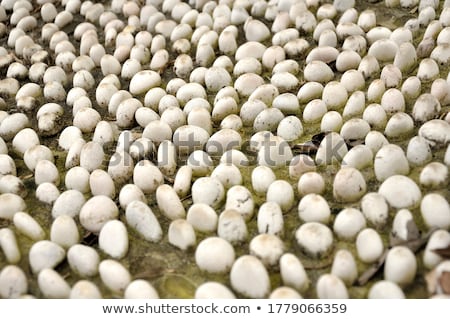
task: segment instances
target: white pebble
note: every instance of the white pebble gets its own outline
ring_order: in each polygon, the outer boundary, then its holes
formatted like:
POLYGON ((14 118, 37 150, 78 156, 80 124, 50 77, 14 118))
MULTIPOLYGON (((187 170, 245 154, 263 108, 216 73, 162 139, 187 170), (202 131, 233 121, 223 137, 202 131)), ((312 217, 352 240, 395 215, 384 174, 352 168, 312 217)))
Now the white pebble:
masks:
POLYGON ((29 262, 33 273, 37 274, 44 269, 49 268, 53 268, 63 261, 65 257, 65 252, 63 248, 57 244, 47 240, 42 240, 37 242, 30 248, 29 255, 29 262))
POLYGON ((250 254, 256 256, 265 266, 269 267, 278 264, 280 258, 283 254, 285 249, 284 244, 278 236, 270 234, 259 234, 253 238, 250 242, 249 247, 250 254))
POLYGON ((338 237, 342 239, 351 240, 355 238, 360 231, 366 227, 366 221, 362 212, 357 209, 353 208, 345 208, 339 212, 334 221, 333 229, 335 233, 338 237))
POLYGON ((107 221, 101 229, 99 235, 99 246, 102 251, 113 258, 120 259, 124 257, 128 252, 128 234, 127 230, 125 226, 121 221, 117 220, 111 220, 107 221))
POLYGON ((69 298, 72 299, 101 299, 102 297, 98 287, 93 283, 87 280, 80 280, 74 284, 71 290, 69 298))
POLYGON ((227 241, 219 237, 208 237, 199 243, 196 249, 195 256, 196 264, 200 269, 209 273, 221 273, 225 272, 229 270, 233 264, 235 259, 235 254, 233 246, 227 241))
POLYGON ((391 281, 383 280, 376 282, 370 289, 367 297, 370 299, 405 299, 405 295, 401 288, 395 283, 391 281))
POLYGON ((67 258, 70 268, 77 274, 83 277, 90 277, 94 276, 98 274, 98 267, 100 260, 100 258, 97 252, 94 248, 80 244, 75 244, 68 249, 67 254, 67 258))
POLYGON ((376 177, 378 181, 382 182, 391 176, 396 175, 408 175, 410 171, 408 161, 402 149, 397 145, 393 144, 389 144, 384 146, 376 153, 374 163, 374 170, 376 177))
POLYGON ((333 242, 333 235, 330 229, 326 226, 320 223, 314 222, 308 222, 301 225, 297 230, 295 235, 297 242, 304 252, 310 256, 316 258, 326 255, 331 250, 333 242))
POLYGON ((370 228, 366 228, 359 233, 356 239, 356 246, 357 252, 359 259, 365 263, 373 263, 377 261, 381 256, 383 254, 384 248, 382 240, 379 234, 375 230, 370 228))
POLYGON ((209 205, 214 208, 218 208, 222 202, 225 196, 225 192, 223 186, 218 179, 210 177, 202 177, 197 179, 192 186, 192 195, 193 203, 204 203, 209 205))
POLYGON ((317 281, 316 288, 318 298, 323 299, 348 299, 349 297, 347 289, 343 281, 337 276, 333 274, 325 274, 321 275, 317 281))
POLYGON ((238 258, 232 266, 230 274, 230 280, 232 288, 237 292, 248 298, 266 298, 270 291, 270 282, 268 272, 262 263, 255 256, 245 255, 238 258))
POLYGON ((37 280, 39 288, 41 292, 45 298, 54 299, 59 299, 68 298, 70 294, 71 290, 69 285, 62 276, 58 274, 55 270, 48 268, 42 270, 38 275, 37 280))
POLYGON ((102 195, 98 195, 90 198, 82 207, 79 214, 80 222, 83 227, 87 230, 95 233, 99 233, 102 227, 110 220, 117 219, 118 215, 118 209, 116 205, 109 197, 102 195))
POLYGON ((14 225, 19 232, 34 241, 44 240, 45 236, 45 232, 37 221, 32 216, 27 213, 23 212, 18 212, 14 214, 13 219, 14 225))
POLYGON ((113 292, 118 293, 123 293, 131 281, 131 276, 128 270, 121 264, 117 261, 109 259, 107 259, 100 262, 99 267, 99 271, 100 277, 104 285, 113 292))
POLYGON ((422 217, 427 227, 430 228, 435 227, 443 229, 450 229, 450 206, 446 198, 441 195, 437 193, 429 193, 424 196, 420 204, 420 208, 422 217))
POLYGON ((0 273, 0 297, 7 299, 14 298, 18 298, 22 295, 26 294, 28 290, 28 281, 25 274, 22 269, 17 266, 13 265, 10 265, 3 267, 0 273))
POLYGON ((125 213, 127 224, 132 228, 136 230, 145 240, 153 242, 158 242, 162 237, 162 230, 158 220, 150 208, 146 203, 138 200, 134 200, 129 203, 126 207, 125 213))
POLYGON ((329 222, 331 212, 328 204, 324 198, 320 195, 316 194, 307 194, 301 199, 298 205, 298 214, 301 220, 305 222, 319 222, 325 224, 329 222))
POLYGON ((170 185, 164 184, 158 187, 156 191, 156 198, 158 206, 161 212, 167 217, 172 220, 183 218, 185 217, 186 213, 181 201, 174 189, 170 185))
POLYGON ((359 200, 366 192, 367 187, 365 180, 363 176, 359 171, 354 168, 348 167, 345 168, 341 168, 337 173, 334 179, 333 186, 333 194, 336 200, 340 202, 353 202, 359 200))
POLYGON ((9 228, 4 228, 0 229, 0 246, 6 259, 8 263, 15 264, 19 262, 21 258, 21 254, 16 238, 15 233, 9 228))
POLYGON ((184 219, 176 219, 171 222, 169 226, 168 235, 168 239, 169 243, 182 250, 185 250, 192 246, 194 246, 196 242, 196 237, 194 229, 191 224, 184 219))
POLYGON ((232 291, 229 288, 222 284, 217 282, 205 282, 197 287, 195 294, 195 299, 234 299, 236 298, 232 291))
POLYGON ((387 254, 384 267, 384 278, 397 284, 403 286, 412 283, 416 275, 417 265, 416 258, 409 248, 402 246, 397 246, 390 249, 387 254))
POLYGON ((1 194, 0 197, 0 218, 12 220, 15 213, 26 210, 26 204, 24 200, 19 196, 15 194, 9 193, 5 193, 7 194, 1 194))
POLYGON ((394 175, 387 178, 381 185, 378 191, 386 200, 389 204, 391 206, 395 208, 412 208, 418 205, 421 199, 422 195, 420 190, 414 181, 407 177, 402 175, 394 175))
POLYGON ((127 287, 124 292, 124 298, 127 299, 159 299, 159 297, 158 293, 151 283, 146 280, 141 279, 137 279, 130 282, 130 283, 127 287))

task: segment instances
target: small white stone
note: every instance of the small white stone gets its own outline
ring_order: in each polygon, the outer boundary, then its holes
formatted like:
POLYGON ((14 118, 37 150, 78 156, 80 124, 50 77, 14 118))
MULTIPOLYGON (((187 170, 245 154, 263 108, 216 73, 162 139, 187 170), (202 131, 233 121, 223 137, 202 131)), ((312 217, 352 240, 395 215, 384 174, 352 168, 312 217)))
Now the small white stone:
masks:
POLYGON ((116 259, 120 259, 124 257, 128 252, 128 234, 127 230, 125 226, 121 221, 117 220, 111 220, 106 222, 100 231, 98 240, 100 249, 108 255, 116 259))
POLYGON ((380 148, 384 145, 390 144, 389 143, 385 136, 381 133, 377 131, 370 131, 366 136, 365 141, 365 145, 366 145, 371 149, 373 154, 376 154, 380 148))
POLYGON ((447 184, 448 174, 448 167, 443 164, 439 162, 433 162, 426 165, 423 169, 420 174, 420 185, 431 188, 439 188, 447 184))
POLYGON ((277 202, 266 202, 260 206, 257 217, 258 232, 261 234, 263 233, 275 235, 282 235, 284 231, 284 225, 283 214, 281 209, 277 202))
POLYGON ((227 241, 219 237, 208 237, 199 243, 196 250, 195 255, 196 264, 200 269, 209 273, 222 273, 226 272, 230 269, 234 262, 235 258, 235 254, 233 246, 227 241))
POLYGON ((23 159, 28 169, 32 171, 34 171, 38 162, 41 160, 47 160, 53 163, 54 161, 54 156, 52 151, 47 147, 43 145, 37 145, 29 148, 25 151, 23 159))
POLYGON ((87 280, 80 280, 74 284, 71 290, 69 298, 72 299, 101 299, 102 297, 98 287, 93 283, 87 280))
POLYGON ((285 253, 280 259, 280 272, 283 284, 287 286, 292 287, 301 292, 305 291, 309 288, 310 281, 301 261, 292 253, 285 253))
POLYGON ((408 160, 412 165, 419 166, 424 165, 432 159, 432 155, 431 151, 430 146, 425 138, 419 136, 415 136, 409 141, 406 155, 408 160))
POLYGON ((131 281, 131 276, 128 270, 121 264, 117 261, 108 259, 102 261, 99 265, 99 269, 100 277, 103 283, 107 288, 116 293, 123 293, 131 281))
POLYGON ((359 171, 354 168, 349 167, 345 167, 340 169, 337 173, 334 179, 333 186, 333 194, 336 200, 340 202, 353 202, 359 200, 366 192, 367 187, 365 180, 363 176, 359 171))
POLYGON ((347 145, 341 136, 338 133, 332 132, 329 134, 327 134, 321 142, 317 151, 315 159, 317 165, 328 165, 337 162, 341 162, 342 159, 348 151, 347 145))
POLYGON ((22 269, 17 266, 13 265, 7 265, 1 270, 0 275, 0 297, 7 299, 14 298, 18 298, 22 295, 26 294, 28 290, 28 281, 25 274, 22 269))
POLYGON ((197 203, 192 205, 189 209, 187 213, 186 220, 193 226, 195 230, 202 232, 214 232, 217 228, 218 217, 216 213, 209 205, 201 203, 197 203))
POLYGON ((58 189, 54 184, 50 183, 41 183, 36 189, 36 193, 35 191, 36 198, 40 201, 50 205, 53 204, 60 195, 60 193, 58 189))
POLYGON ((81 209, 85 202, 85 199, 82 193, 76 190, 69 190, 60 194, 54 202, 52 210, 52 214, 53 218, 55 218, 61 215, 68 215, 74 217, 79 214, 81 209))
POLYGON ((65 257, 65 252, 63 248, 57 244, 47 240, 42 240, 37 242, 30 248, 29 255, 29 262, 33 273, 37 274, 46 268, 53 268, 63 261, 65 257))
POLYGON ((71 290, 69 284, 53 269, 48 268, 42 270, 38 275, 37 281, 39 288, 41 292, 45 298, 61 299, 69 297, 71 290))
POLYGON ((0 176, 0 193, 12 193, 18 195, 23 198, 25 198, 28 194, 28 192, 25 186, 25 185, 19 177, 12 175, 8 175, 0 176))
POLYGON ((209 154, 204 151, 200 150, 195 150, 197 151, 192 152, 187 161, 187 165, 192 169, 192 175, 196 177, 203 177, 207 175, 212 171, 213 167, 213 163, 212 159, 209 154))
POLYGON ((118 215, 118 209, 116 205, 109 197, 102 195, 98 195, 90 198, 81 208, 79 216, 81 225, 87 230, 95 233, 99 233, 101 229, 108 221, 112 220, 117 219, 118 215))
POLYGON ((436 119, 428 121, 422 125, 419 129, 418 135, 426 139, 430 146, 434 146, 443 145, 447 144, 450 140, 450 123, 446 122, 447 121, 436 119))
POLYGON ((172 220, 178 219, 180 218, 184 218, 186 214, 185 210, 180 199, 173 188, 167 184, 163 184, 158 187, 156 191, 156 198, 158 206, 161 212, 167 217, 172 220))
POLYGON ((128 225, 135 229, 139 234, 147 240, 156 242, 160 240, 162 236, 162 230, 158 221, 150 208, 143 202, 139 200, 135 200, 130 198, 131 201, 126 205, 126 217, 128 225))
POLYGON ((302 249, 307 254, 315 258, 321 257, 326 255, 331 250, 333 242, 333 235, 330 229, 326 226, 320 223, 314 222, 308 222, 301 225, 298 229, 295 234, 297 242, 302 249))
POLYGON ((387 203, 383 196, 377 193, 372 192, 366 194, 361 201, 361 210, 367 220, 376 227, 380 227, 386 224, 388 216, 388 212, 389 208, 387 203))
POLYGON ((7 194, 1 194, 0 197, 0 218, 12 220, 15 213, 26 210, 26 204, 24 200, 19 196, 15 194, 9 193, 5 193, 7 194))
POLYGON ((395 283, 391 281, 383 280, 376 282, 370 289, 367 297, 370 299, 405 299, 405 297, 404 293, 400 287, 395 283))
POLYGON ((232 210, 224 210, 219 216, 218 224, 217 229, 217 234, 222 238, 232 243, 243 242, 247 237, 248 233, 244 218, 239 212, 232 210))
POLYGON ((279 237, 275 235, 269 234, 259 234, 253 238, 250 242, 249 247, 250 254, 255 256, 259 258, 265 266, 269 267, 278 264, 280 258, 283 254, 285 249, 283 243, 279 237))
POLYGON ((232 187, 227 191, 225 209, 229 209, 234 210, 238 212, 243 216, 245 220, 250 220, 253 215, 254 211, 254 203, 253 198, 249 190, 245 186, 237 185, 232 187))
POLYGON ((423 197, 420 206, 421 214, 426 225, 429 228, 435 227, 443 229, 450 229, 450 206, 446 198, 441 195, 437 193, 429 193, 423 197))
POLYGON ((427 93, 423 93, 425 94, 420 95, 413 106, 412 115, 415 121, 424 122, 435 118, 439 113, 441 109, 441 105, 438 99, 434 95, 427 93))
POLYGON ((374 263, 380 258, 383 253, 384 249, 383 243, 379 234, 375 230, 370 228, 366 228, 359 233, 356 239, 356 246, 357 252, 359 259, 365 263, 374 263))
POLYGON ((440 256, 432 250, 438 249, 442 249, 450 245, 450 233, 445 230, 441 229, 433 232, 426 246, 423 257, 423 263, 427 269, 431 269, 435 267, 442 261, 443 261, 443 257, 440 256))
POLYGON ((345 208, 339 212, 334 221, 333 229, 335 233, 338 237, 342 239, 351 240, 355 238, 360 231, 366 227, 366 221, 363 214, 358 209, 352 208, 345 208))
POLYGON ((229 288, 222 284, 217 282, 206 282, 197 287, 195 294, 195 299, 234 299, 236 298, 232 291, 229 288))
POLYGON ((384 278, 397 284, 403 286, 412 283, 415 277, 417 268, 417 264, 415 256, 408 247, 401 246, 397 246, 390 249, 387 254, 384 267, 384 278))
POLYGON ((202 177, 197 179, 192 186, 192 198, 194 203, 204 203, 209 205, 214 208, 218 208, 222 202, 225 196, 225 192, 222 184, 218 179, 210 177, 202 177))
POLYGON ((312 100, 315 99, 322 97, 323 85, 317 82, 308 82, 301 86, 297 94, 300 103, 307 103, 312 100))
POLYGON ((414 227, 415 224, 412 213, 406 209, 400 209, 396 214, 393 221, 392 226, 391 234, 396 238, 400 239, 404 241, 408 241, 409 237, 416 235, 418 235, 410 230, 411 224, 414 227))
POLYGON ((237 185, 241 185, 242 183, 242 176, 238 167, 237 168, 234 164, 230 164, 220 163, 214 170, 211 174, 211 177, 215 177, 215 178, 219 179, 224 186, 227 189, 237 185))
POLYGON ((36 185, 39 185, 43 183, 49 182, 54 184, 57 186, 59 185, 60 179, 59 173, 57 167, 51 161, 44 159, 42 159, 37 162, 35 169, 35 181, 36 185))
POLYGON ((145 194, 150 194, 154 193, 161 184, 163 184, 164 180, 163 176, 161 172, 158 167, 148 160, 143 160, 138 162, 134 168, 133 173, 133 180, 134 184, 140 188, 145 194))
POLYGON ((421 199, 422 195, 420 190, 414 181, 407 177, 402 175, 394 175, 387 178, 381 185, 378 191, 386 200, 389 204, 391 206, 395 208, 412 208, 418 205, 421 199))
POLYGON ((90 277, 94 276, 98 274, 98 266, 100 261, 100 257, 95 249, 91 247, 79 244, 74 244, 76 245, 71 246, 67 252, 67 258, 70 268, 77 274, 83 277, 90 277))
POLYGON ((13 219, 14 225, 20 233, 31 239, 35 241, 43 240, 45 237, 45 233, 40 225, 32 216, 27 213, 23 212, 18 212, 14 214, 13 219))
POLYGON ((316 287, 317 294, 318 298, 323 299, 348 299, 349 297, 347 289, 344 282, 337 276, 333 274, 325 274, 320 276, 317 282, 316 287))
POLYGON ((305 222, 319 222, 325 224, 329 222, 331 211, 330 213, 330 208, 328 204, 324 198, 320 195, 316 194, 306 194, 300 201, 298 207, 298 214, 301 220, 305 222))
POLYGON ((260 260, 253 256, 245 255, 238 258, 232 266, 230 274, 230 280, 232 288, 237 292, 249 298, 264 298, 270 293, 270 282, 268 272, 260 260))
POLYGON ((293 206, 295 197, 293 189, 291 185, 287 181, 281 180, 276 180, 270 184, 267 190, 266 199, 268 201, 272 201, 278 203, 280 207, 283 211, 287 211, 293 206))
POLYGON ((114 183, 110 175, 106 171, 99 169, 95 169, 89 176, 88 182, 89 188, 93 196, 104 195, 109 197, 114 198, 116 192, 114 183))
POLYGON ((21 253, 14 233, 11 229, 7 228, 4 228, 0 229, 0 248, 1 248, 8 263, 15 264, 19 262, 21 258, 21 253))
POLYGON ((389 144, 384 146, 376 153, 374 163, 374 170, 376 177, 378 181, 382 182, 391 176, 396 175, 408 175, 410 171, 408 161, 402 149, 397 145, 393 144, 389 144))
POLYGON ((413 131, 414 127, 414 122, 412 118, 407 113, 401 112, 397 112, 390 118, 386 125, 386 129, 384 131, 385 135, 389 138, 397 138, 409 135, 413 131))
POLYGON ((352 286, 358 275, 358 272, 355 260, 351 252, 345 249, 341 249, 336 252, 334 257, 333 262, 331 269, 331 274, 336 276, 340 278, 347 286, 352 286))
POLYGON ((124 292, 124 298, 127 299, 159 299, 159 297, 158 293, 155 288, 151 285, 151 283, 146 280, 141 279, 137 279, 130 282, 130 283, 127 287, 124 292))

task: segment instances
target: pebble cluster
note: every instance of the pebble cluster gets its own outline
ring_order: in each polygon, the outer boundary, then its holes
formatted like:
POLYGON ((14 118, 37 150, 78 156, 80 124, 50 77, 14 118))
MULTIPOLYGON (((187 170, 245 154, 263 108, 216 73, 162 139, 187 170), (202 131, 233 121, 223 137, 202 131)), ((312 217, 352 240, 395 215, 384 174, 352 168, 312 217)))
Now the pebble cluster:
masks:
POLYGON ((450 0, 356 0, 188 0, 105 1, 1 0, 0 5, 0 298, 165 298, 361 298, 450 297, 450 198, 448 169, 450 165, 450 0))

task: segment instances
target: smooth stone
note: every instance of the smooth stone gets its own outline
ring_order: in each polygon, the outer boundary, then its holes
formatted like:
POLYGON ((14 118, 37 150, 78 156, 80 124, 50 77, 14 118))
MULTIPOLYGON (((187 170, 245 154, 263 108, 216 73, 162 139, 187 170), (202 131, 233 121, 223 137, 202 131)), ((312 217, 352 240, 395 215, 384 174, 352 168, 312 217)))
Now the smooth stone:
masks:
POLYGON ((332 274, 325 274, 321 275, 317 281, 316 288, 318 298, 323 299, 348 299, 349 297, 347 289, 344 282, 337 276, 332 274))
POLYGON ((354 202, 360 199, 366 192, 367 187, 365 180, 363 176, 359 171, 354 168, 349 167, 345 167, 340 169, 337 173, 334 179, 333 186, 333 194, 335 199, 340 202, 354 202))
POLYGON ((128 252, 129 243, 128 234, 127 230, 125 226, 121 221, 117 220, 108 220, 101 229, 99 234, 98 241, 99 246, 102 251, 111 257, 116 259, 120 259, 126 256, 128 252))
POLYGON ((333 244, 333 235, 330 229, 326 226, 320 223, 314 222, 308 222, 301 225, 297 230, 295 234, 296 239, 298 244, 305 253, 314 258, 318 258, 327 255, 331 249, 333 244))
POLYGON ((12 220, 15 213, 26 210, 26 204, 24 200, 19 196, 15 194, 9 193, 5 193, 7 194, 1 194, 0 197, 0 218, 5 219, 12 220))
POLYGON ((300 259, 295 255, 291 253, 286 253, 281 256, 279 263, 281 278, 284 285, 294 288, 300 292, 304 292, 308 289, 310 284, 310 280, 306 271, 300 259))
POLYGON ((225 197, 225 193, 224 188, 221 182, 217 178, 209 177, 201 177, 193 183, 191 192, 192 194, 193 203, 203 203, 209 205, 214 208, 218 208, 222 202, 225 197))
POLYGON ((368 295, 368 299, 405 299, 405 295, 401 288, 395 283, 391 281, 383 280, 376 282, 370 289, 368 295))
POLYGON ((200 242, 196 248, 195 257, 196 263, 199 268, 203 271, 210 273, 222 273, 226 272, 230 270, 235 260, 235 252, 233 246, 226 240, 222 238, 218 237, 208 237, 200 242))
POLYGON ((245 186, 237 185, 232 187, 227 191, 226 198, 225 209, 229 209, 234 210, 238 212, 243 216, 245 220, 250 220, 253 215, 254 211, 254 201, 252 196, 249 190, 245 186))
POLYGON ((378 191, 378 193, 384 197, 391 207, 398 208, 412 208, 418 205, 422 197, 421 191, 414 181, 407 177, 402 175, 394 175, 387 178, 381 185, 378 191))
POLYGON ((284 244, 280 238, 276 235, 268 234, 259 234, 252 238, 249 244, 249 248, 250 254, 257 257, 267 267, 273 266, 278 264, 280 258, 283 254, 285 250, 284 244))
POLYGON ((81 192, 77 190, 67 190, 59 195, 54 202, 52 209, 52 217, 57 218, 58 216, 67 215, 71 217, 75 217, 78 216, 86 200, 81 192))
POLYGON ((281 209, 277 202, 266 202, 261 205, 258 211, 257 220, 258 232, 261 234, 265 233, 275 235, 282 235, 284 232, 284 223, 283 214, 281 209))
POLYGON ((342 280, 347 286, 351 286, 355 281, 357 279, 358 273, 356 262, 351 252, 345 249, 341 249, 336 252, 334 257, 333 262, 331 269, 331 274, 336 276, 342 280))
POLYGON ((383 243, 381 238, 379 234, 375 230, 370 228, 366 228, 359 233, 356 239, 356 248, 358 257, 362 262, 370 264, 375 262, 382 256, 384 249, 383 243))
POLYGON ((397 145, 393 144, 389 144, 382 147, 375 155, 374 165, 374 169, 375 175, 378 181, 383 182, 389 177, 395 175, 408 175, 410 171, 408 161, 402 148, 397 145))
POLYGON ((161 240, 163 233, 160 224, 158 220, 150 208, 147 204, 143 202, 138 200, 134 200, 127 205, 125 212, 126 220, 128 225, 135 230, 146 240, 152 242, 157 242, 161 240))
POLYGON ((167 217, 172 220, 175 220, 180 218, 184 218, 186 214, 185 210, 181 201, 174 189, 170 185, 164 184, 158 187, 156 191, 156 198, 158 206, 161 212, 167 217))
POLYGON ((108 221, 112 220, 117 219, 119 214, 118 209, 116 205, 109 197, 102 195, 98 195, 90 198, 82 207, 79 214, 80 222, 83 227, 87 230, 95 233, 99 233, 102 228, 108 221))
POLYGON ((38 275, 37 280, 39 288, 41 292, 45 298, 54 299, 61 299, 68 298, 70 294, 71 290, 69 285, 62 276, 52 269, 46 268, 41 271, 38 275))
POLYGON ((27 293, 28 289, 28 281, 26 276, 23 270, 17 266, 13 265, 7 265, 1 270, 0 275, 0 298, 10 299, 17 298, 27 293))
POLYGON ((71 269, 77 274, 82 277, 92 277, 98 275, 98 266, 100 262, 100 258, 96 250, 92 247, 80 244, 75 244, 68 249, 67 254, 67 260, 71 269))
POLYGON ((364 216, 361 211, 355 208, 345 208, 339 212, 334 221, 333 229, 338 238, 347 240, 351 240, 355 238, 360 231, 366 227, 366 221, 364 216))
POLYGON ((390 281, 402 286, 412 283, 415 279, 417 267, 417 263, 416 258, 412 251, 408 248, 403 246, 397 246, 390 249, 387 254, 384 267, 384 279, 390 281))
POLYGON ((209 281, 202 284, 198 286, 195 292, 195 299, 234 299, 236 298, 232 291, 227 287, 221 283, 209 281))
POLYGON ((47 240, 43 240, 35 243, 31 248, 29 252, 29 260, 31 268, 33 273, 37 274, 41 271, 46 268, 53 268, 63 261, 66 255, 63 248, 57 244, 47 240))
POLYGON ((420 208, 422 217, 425 223, 428 228, 432 228, 434 227, 442 229, 450 229, 450 206, 447 199, 443 196, 437 193, 427 193, 423 198, 420 204, 420 208))
POLYGON ((196 237, 194 229, 191 224, 184 219, 176 219, 171 222, 169 226, 168 233, 168 239, 169 243, 178 248, 185 251, 190 247, 195 245, 196 241, 196 237))
POLYGON ((4 228, 0 229, 0 246, 6 259, 8 263, 13 264, 18 263, 21 259, 21 253, 17 241, 15 234, 10 228, 4 228))
POLYGON ((270 289, 270 282, 268 272, 260 260, 253 256, 245 255, 238 258, 232 266, 230 274, 230 280, 232 288, 237 292, 249 298, 263 298, 269 295, 270 289))
POLYGON ((102 297, 101 293, 98 287, 93 283, 87 280, 80 280, 74 284, 71 290, 69 298, 72 299, 101 299, 102 297))
POLYGON ((127 287, 124 292, 124 298, 127 299, 159 299, 159 295, 156 289, 153 287, 151 283, 146 280, 141 279, 137 279, 130 282, 130 283, 127 287))
POLYGON ((367 221, 377 228, 384 226, 387 222, 389 215, 389 208, 387 203, 384 197, 378 193, 374 192, 370 192, 363 196, 361 200, 361 210, 367 221))
POLYGON ((317 222, 325 224, 328 224, 331 215, 331 211, 329 206, 327 202, 321 195, 315 194, 307 194, 300 199, 298 206, 298 214, 300 219, 305 222, 317 222))
POLYGON ((14 225, 19 232, 34 241, 39 241, 45 239, 45 233, 41 226, 32 216, 27 213, 23 212, 18 212, 14 214, 13 221, 14 225))
POLYGON ((100 262, 99 267, 99 271, 100 277, 104 285, 110 290, 115 293, 123 293, 131 281, 131 276, 129 272, 122 264, 117 261, 109 259, 107 259, 100 262))

